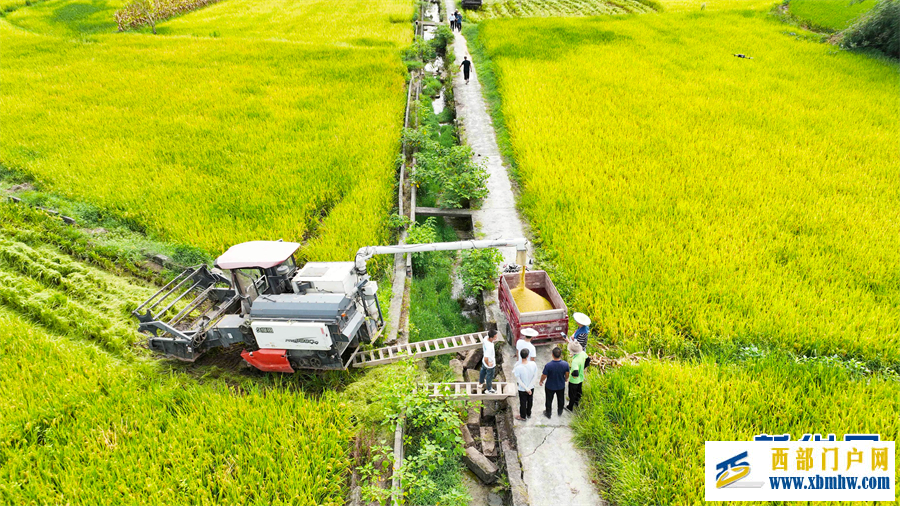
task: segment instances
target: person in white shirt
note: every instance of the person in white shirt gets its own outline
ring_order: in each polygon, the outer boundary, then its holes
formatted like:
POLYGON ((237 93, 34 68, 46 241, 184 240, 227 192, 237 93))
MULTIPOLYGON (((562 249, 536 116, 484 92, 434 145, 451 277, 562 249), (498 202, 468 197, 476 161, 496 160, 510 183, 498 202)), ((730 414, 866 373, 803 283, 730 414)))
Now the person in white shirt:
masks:
POLYGON ((514 417, 518 420, 525 420, 531 417, 533 402, 534 388, 537 377, 537 365, 530 357, 530 350, 526 348, 518 352, 521 359, 514 368, 513 373, 517 381, 519 400, 520 404, 519 409, 519 414, 514 417))
POLYGON ((538 333, 534 328, 525 328, 520 331, 521 336, 516 343, 517 354, 521 352, 522 349, 529 349, 529 360, 534 362, 536 358, 536 349, 531 342, 533 337, 537 337, 538 333))
POLYGON ((487 338, 483 340, 483 353, 482 366, 479 375, 479 384, 487 383, 485 393, 496 393, 492 385, 496 364, 494 343, 497 337, 497 330, 491 330, 488 334, 487 338))

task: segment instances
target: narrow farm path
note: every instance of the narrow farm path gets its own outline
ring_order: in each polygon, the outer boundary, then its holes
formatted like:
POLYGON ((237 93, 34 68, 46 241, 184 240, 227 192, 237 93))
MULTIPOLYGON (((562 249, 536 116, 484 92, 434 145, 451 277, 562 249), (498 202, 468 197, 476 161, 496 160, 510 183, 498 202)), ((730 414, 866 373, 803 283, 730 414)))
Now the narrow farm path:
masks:
MULTIPOLYGON (((478 69, 473 66, 473 74, 467 86, 461 72, 454 79, 453 85, 458 118, 461 124, 465 142, 472 148, 476 160, 485 162, 489 178, 487 184, 490 193, 483 202, 481 208, 474 213, 473 219, 476 229, 484 235, 483 239, 509 239, 523 237, 525 229, 516 209, 515 199, 507 169, 504 165, 497 142, 493 124, 482 95, 482 87, 478 79, 478 69)), ((455 32, 454 49, 456 60, 452 65, 458 69, 463 57, 469 55, 465 38, 459 32, 455 32)), ((502 251, 506 262, 515 263, 515 251, 509 247, 508 251, 502 251)), ((452 14, 456 8, 453 0, 446 0, 447 13, 452 14)))
MULTIPOLYGON (((515 421, 514 428, 524 481, 528 490, 528 501, 531 506, 600 506, 604 504, 592 482, 589 463, 586 455, 575 446, 570 413, 564 412, 561 418, 554 413, 550 421, 542 415, 544 400, 543 389, 537 388, 535 394, 534 416, 526 422, 515 421)), ((526 228, 516 209, 515 198, 507 169, 501 157, 493 124, 483 97, 477 69, 473 66, 474 71, 467 85, 461 72, 454 79, 453 84, 458 118, 461 124, 464 140, 472 149, 476 158, 485 162, 489 176, 488 185, 490 193, 474 216, 475 229, 489 239, 524 237, 526 228)), ((493 300, 485 300, 489 317, 498 323, 498 328, 504 329, 506 323, 494 294, 493 300)), ((454 65, 459 66, 464 56, 469 56, 466 39, 460 34, 455 32, 454 49, 456 60, 454 65)), ((503 369, 506 379, 513 379, 512 368, 515 362, 514 347, 503 346, 504 359, 503 369)), ((550 360, 550 347, 538 347, 537 362, 541 366, 550 360)), ((503 251, 505 262, 514 263, 515 251, 503 251)), ((445 0, 448 15, 456 9, 454 0, 445 0)), ((513 404, 517 414, 518 404, 517 398, 513 404)), ((507 336, 507 342, 513 342, 513 337, 507 336)))

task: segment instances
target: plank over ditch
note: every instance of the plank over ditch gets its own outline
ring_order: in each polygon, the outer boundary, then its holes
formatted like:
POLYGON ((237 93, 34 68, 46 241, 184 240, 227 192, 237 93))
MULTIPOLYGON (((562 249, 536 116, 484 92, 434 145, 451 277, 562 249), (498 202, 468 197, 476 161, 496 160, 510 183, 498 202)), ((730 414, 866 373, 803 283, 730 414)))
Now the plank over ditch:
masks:
POLYGON ((464 382, 451 382, 449 383, 430 383, 425 385, 425 389, 429 394, 429 398, 437 398, 467 400, 477 401, 492 400, 500 400, 517 395, 517 387, 515 383, 507 382, 493 382, 495 393, 488 393, 484 391, 484 385, 478 383, 464 382))
POLYGON ((474 211, 470 209, 447 209, 416 206, 416 214, 425 217, 444 217, 467 218, 472 218, 474 211))

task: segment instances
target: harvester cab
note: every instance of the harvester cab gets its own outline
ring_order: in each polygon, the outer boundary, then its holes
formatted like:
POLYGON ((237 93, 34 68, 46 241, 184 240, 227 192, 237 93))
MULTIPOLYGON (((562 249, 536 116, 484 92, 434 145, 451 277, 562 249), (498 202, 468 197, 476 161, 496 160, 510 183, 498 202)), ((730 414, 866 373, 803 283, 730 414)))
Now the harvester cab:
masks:
POLYGON ((133 312, 139 321, 139 330, 150 334, 148 344, 150 349, 180 360, 194 361, 211 348, 229 346, 240 342, 244 344, 243 358, 257 369, 276 372, 292 372, 296 369, 332 370, 344 369, 361 343, 370 343, 384 325, 383 317, 376 296, 377 284, 355 268, 354 262, 309 262, 299 269, 294 257, 300 243, 276 241, 253 241, 233 246, 217 259, 213 271, 202 265, 187 269, 133 312))

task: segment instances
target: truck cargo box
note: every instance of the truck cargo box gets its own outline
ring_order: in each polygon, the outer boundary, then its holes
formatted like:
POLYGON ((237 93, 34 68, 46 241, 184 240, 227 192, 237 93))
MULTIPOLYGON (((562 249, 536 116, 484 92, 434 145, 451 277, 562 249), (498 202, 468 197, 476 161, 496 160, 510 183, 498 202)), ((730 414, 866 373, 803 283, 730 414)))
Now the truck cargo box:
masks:
POLYGON ((506 329, 508 342, 514 343, 520 338, 520 331, 524 328, 533 328, 540 334, 531 340, 533 344, 547 344, 555 342, 563 342, 567 339, 568 327, 568 308, 545 271, 528 271, 525 275, 525 287, 535 292, 550 301, 553 309, 544 311, 521 313, 514 300, 511 290, 519 286, 521 273, 502 274, 499 281, 499 297, 500 307, 507 319, 508 323, 506 329))

